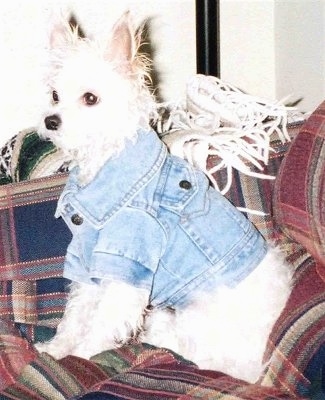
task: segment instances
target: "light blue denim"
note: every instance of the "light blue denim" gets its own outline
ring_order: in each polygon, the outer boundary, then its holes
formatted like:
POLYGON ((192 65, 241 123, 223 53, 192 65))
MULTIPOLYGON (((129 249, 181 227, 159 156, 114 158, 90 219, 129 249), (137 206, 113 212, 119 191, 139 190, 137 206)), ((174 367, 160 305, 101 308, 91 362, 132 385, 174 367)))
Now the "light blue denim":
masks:
POLYGON ((187 305, 195 295, 203 292, 208 293, 220 285, 235 286, 257 266, 267 251, 265 241, 248 219, 210 185, 205 175, 185 161, 168 153, 165 146, 153 131, 139 131, 136 143, 128 141, 124 150, 119 156, 108 161, 88 185, 80 187, 77 180, 77 168, 72 170, 58 204, 56 216, 62 216, 72 231, 73 237, 67 251, 64 275, 71 280, 95 284, 103 279, 119 280, 151 291, 150 302, 152 306, 169 307, 187 305))

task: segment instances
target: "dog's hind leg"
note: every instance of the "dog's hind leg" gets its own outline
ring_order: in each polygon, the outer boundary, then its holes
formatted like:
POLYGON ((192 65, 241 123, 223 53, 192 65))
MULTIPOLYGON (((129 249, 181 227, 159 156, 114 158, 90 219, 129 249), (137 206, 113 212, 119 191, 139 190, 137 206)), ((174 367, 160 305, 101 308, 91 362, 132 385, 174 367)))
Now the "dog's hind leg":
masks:
POLYGON ((147 328, 144 340, 151 344, 162 347, 166 347, 192 361, 202 368, 216 370, 253 383, 261 376, 265 367, 263 357, 268 338, 273 326, 283 309, 291 292, 292 278, 292 269, 282 261, 281 254, 275 249, 271 249, 260 265, 246 278, 234 288, 220 287, 213 293, 199 293, 190 305, 171 314, 163 310, 153 310, 146 323, 147 328))
POLYGON ((46 352, 58 359, 70 354, 86 358, 90 357, 100 352, 120 345, 126 342, 134 335, 142 321, 142 313, 147 304, 149 293, 145 290, 136 288, 121 282, 103 281, 99 284, 90 285, 73 283, 63 318, 58 327, 56 335, 50 342, 36 344, 39 351, 46 352))

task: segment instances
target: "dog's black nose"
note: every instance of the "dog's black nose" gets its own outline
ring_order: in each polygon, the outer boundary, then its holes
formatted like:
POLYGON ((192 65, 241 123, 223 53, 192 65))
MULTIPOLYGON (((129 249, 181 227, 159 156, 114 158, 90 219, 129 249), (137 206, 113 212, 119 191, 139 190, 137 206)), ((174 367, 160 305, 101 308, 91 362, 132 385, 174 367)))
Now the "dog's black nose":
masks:
POLYGON ((53 114, 55 115, 48 116, 44 119, 45 125, 48 130, 57 130, 61 124, 61 119, 58 114, 53 114))

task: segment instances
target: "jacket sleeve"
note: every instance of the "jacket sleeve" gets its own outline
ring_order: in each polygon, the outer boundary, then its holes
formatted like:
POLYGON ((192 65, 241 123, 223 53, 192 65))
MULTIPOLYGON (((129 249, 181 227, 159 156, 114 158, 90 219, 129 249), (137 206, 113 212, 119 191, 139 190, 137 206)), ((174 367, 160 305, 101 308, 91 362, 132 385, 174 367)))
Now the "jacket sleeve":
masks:
POLYGON ((164 249, 166 241, 164 231, 156 219, 147 212, 143 210, 130 207, 126 207, 111 218, 99 232, 97 242, 94 247, 91 259, 91 272, 92 278, 107 279, 117 279, 141 288, 151 289, 152 284, 152 280, 158 266, 159 260, 164 249))

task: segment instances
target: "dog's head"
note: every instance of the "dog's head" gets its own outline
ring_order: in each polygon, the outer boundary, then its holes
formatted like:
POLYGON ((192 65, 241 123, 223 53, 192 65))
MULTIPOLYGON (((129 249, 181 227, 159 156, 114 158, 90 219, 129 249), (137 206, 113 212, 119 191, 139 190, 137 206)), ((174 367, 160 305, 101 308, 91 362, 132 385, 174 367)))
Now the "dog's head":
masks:
POLYGON ((40 130, 41 136, 51 140, 79 164, 87 164, 92 158, 108 158, 113 154, 122 149, 126 138, 133 138, 138 128, 143 127, 148 128, 150 119, 155 108, 155 103, 148 85, 148 63, 146 57, 139 55, 138 50, 140 43, 140 34, 133 29, 129 14, 125 13, 114 26, 109 40, 105 43, 100 43, 79 37, 77 27, 72 28, 67 21, 54 27, 50 36, 50 63, 48 83, 51 106, 42 119, 40 130))

